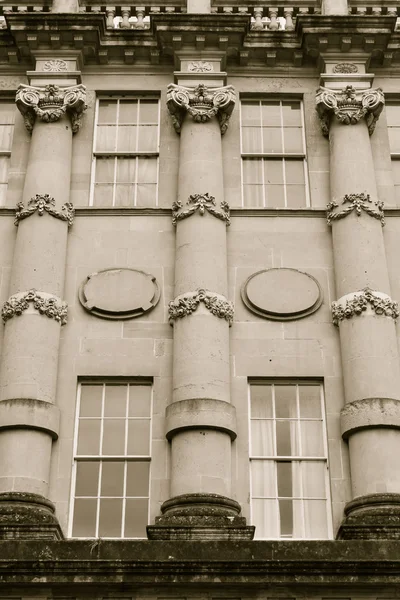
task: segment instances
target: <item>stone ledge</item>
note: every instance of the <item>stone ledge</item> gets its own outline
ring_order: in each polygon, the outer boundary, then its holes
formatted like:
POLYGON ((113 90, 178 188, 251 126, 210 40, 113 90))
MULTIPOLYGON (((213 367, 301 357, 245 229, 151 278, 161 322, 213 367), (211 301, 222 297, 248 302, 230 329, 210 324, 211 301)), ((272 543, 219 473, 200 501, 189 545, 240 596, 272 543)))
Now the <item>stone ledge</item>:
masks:
POLYGON ((55 584, 74 584, 74 592, 77 585, 91 586, 107 584, 120 590, 121 584, 136 585, 184 585, 192 582, 198 585, 213 585, 234 584, 236 589, 251 584, 265 589, 266 584, 302 585, 341 584, 378 586, 400 584, 400 542, 355 540, 351 541, 185 541, 105 540, 28 541, 20 542, 14 541, 0 542, 0 580, 2 584, 17 585, 30 584, 32 589, 55 584))
POLYGON ((398 399, 384 398, 367 398, 349 403, 342 409, 340 417, 341 425, 341 431, 343 439, 347 440, 349 436, 358 431, 370 428, 384 427, 396 429, 400 429, 400 402, 398 399))

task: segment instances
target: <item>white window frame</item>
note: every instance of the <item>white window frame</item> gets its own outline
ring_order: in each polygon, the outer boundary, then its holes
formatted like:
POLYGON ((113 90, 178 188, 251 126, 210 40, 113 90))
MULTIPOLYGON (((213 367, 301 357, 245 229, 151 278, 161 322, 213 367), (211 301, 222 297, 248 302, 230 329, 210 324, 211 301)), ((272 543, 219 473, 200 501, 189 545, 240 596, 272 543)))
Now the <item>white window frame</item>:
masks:
MULTIPOLYGON (((4 157, 8 159, 7 164, 7 181, 4 182, 0 181, 0 185, 4 185, 5 189, 4 196, 4 202, 1 201, 1 194, 0 197, 0 206, 6 206, 6 197, 8 188, 10 169, 10 160, 12 152, 12 146, 14 137, 15 129, 15 117, 13 124, 12 122, 13 131, 11 139, 11 144, 9 150, 0 149, 0 158, 4 157)), ((0 97, 0 111, 1 109, 1 104, 8 104, 13 105, 16 111, 15 102, 15 98, 5 97, 0 97)), ((0 128, 2 125, 0 123, 0 128)))
MULTIPOLYGON (((400 112, 400 99, 390 98, 390 97, 385 100, 386 107, 390 105, 391 106, 396 106, 400 112)), ((395 161, 400 161, 400 152, 392 152, 390 145, 390 138, 388 134, 389 142, 389 148, 391 163, 395 161)), ((400 130, 400 126, 390 126, 388 122, 387 113, 386 114, 386 123, 389 135, 389 129, 395 128, 400 130)), ((393 179, 394 188, 400 188, 400 184, 396 185, 393 179)), ((393 176, 394 175, 393 171, 393 167, 391 164, 393 176)), ((397 201, 397 195, 396 193, 395 201, 397 201)))
POLYGON ((78 382, 77 398, 74 431, 73 455, 71 485, 68 527, 68 537, 74 539, 98 539, 98 534, 100 513, 99 506, 101 496, 102 466, 104 462, 124 462, 124 473, 123 496, 121 522, 121 536, 101 539, 148 539, 144 537, 126 538, 124 534, 126 499, 133 496, 126 496, 127 471, 127 464, 131 462, 149 462, 148 496, 134 496, 134 498, 142 498, 148 500, 147 525, 150 521, 151 462, 153 415, 153 382, 149 381, 117 379, 95 380, 84 379, 78 382), (131 386, 149 386, 150 390, 150 415, 148 419, 150 423, 149 432, 149 455, 126 455, 128 437, 127 432, 129 420, 143 420, 147 417, 119 417, 125 420, 125 455, 81 455, 77 454, 80 413, 81 391, 83 385, 103 385, 102 398, 100 434, 100 448, 102 447, 104 420, 105 391, 107 386, 118 385, 126 385, 127 389, 131 386), (97 498, 96 509, 96 526, 95 535, 91 537, 78 536, 72 536, 76 484, 77 466, 80 461, 90 461, 100 463, 97 495, 89 498, 97 498))
MULTIPOLYGON (((112 205, 108 206, 103 206, 100 208, 129 208, 137 206, 137 191, 138 183, 134 181, 134 200, 131 207, 115 207, 116 185, 116 173, 118 157, 131 158, 136 158, 136 173, 138 173, 138 159, 148 157, 157 159, 157 174, 155 207, 158 207, 159 187, 159 161, 160 139, 160 127, 161 105, 160 98, 157 94, 147 95, 143 95, 139 94, 135 95, 102 95, 97 96, 96 100, 94 126, 90 187, 89 202, 89 207, 96 207, 94 202, 95 186, 96 162, 97 157, 115 157, 114 170, 114 176, 112 205), (96 151, 99 108, 100 100, 112 100, 117 101, 117 116, 116 127, 118 136, 119 106, 121 100, 127 101, 131 100, 139 103, 136 125, 140 124, 140 100, 157 100, 158 104, 158 122, 157 151, 153 152, 147 151, 124 152, 96 151)), ((139 128, 137 125, 137 137, 139 134, 139 128)))
MULTIPOLYGON (((304 536, 300 537, 279 536, 277 537, 258 537, 256 529, 255 539, 273 539, 294 541, 308 539, 333 539, 332 510, 329 468, 328 438, 327 433, 323 382, 317 379, 276 379, 248 380, 248 404, 249 466, 250 488, 250 522, 253 523, 253 500, 258 499, 270 499, 279 502, 278 490, 276 496, 272 496, 253 497, 252 492, 253 488, 252 483, 252 461, 269 461, 275 463, 275 481, 277 490, 277 475, 276 464, 279 462, 297 462, 299 463, 309 461, 320 462, 326 465, 325 472, 325 488, 326 498, 322 499, 326 501, 327 516, 327 530, 328 534, 327 538, 308 538, 304 536), (291 456, 278 456, 276 450, 276 424, 275 399, 275 385, 296 386, 296 394, 297 414, 300 415, 299 408, 299 386, 303 385, 312 386, 319 386, 320 390, 321 412, 322 418, 308 418, 303 420, 311 421, 313 420, 322 422, 322 431, 324 452, 324 456, 301 456, 301 434, 299 428, 300 418, 292 419, 297 421, 297 431, 299 442, 300 454, 291 456), (275 451, 275 455, 267 456, 252 455, 252 433, 251 429, 252 421, 261 419, 252 419, 251 414, 251 388, 255 386, 271 386, 273 414, 272 419, 262 419, 263 420, 274 420, 273 432, 274 436, 273 444, 275 451)), ((303 518, 304 516, 304 500, 308 500, 303 496, 292 497, 292 499, 297 499, 301 502, 303 518)), ((303 535, 305 531, 304 518, 301 526, 303 535)))
MULTIPOLYGON (((255 97, 241 96, 240 101, 240 140, 241 162, 241 199, 242 207, 250 209, 258 207, 245 206, 244 201, 244 181, 243 164, 245 160, 253 158, 262 160, 262 163, 272 159, 283 161, 283 173, 284 207, 272 207, 268 206, 266 196, 266 190, 264 178, 264 167, 262 171, 263 208, 271 209, 292 208, 287 206, 287 188, 286 179, 285 160, 302 160, 303 164, 305 188, 305 198, 306 202, 304 206, 299 208, 306 208, 310 207, 310 198, 308 168, 307 164, 306 143, 303 99, 296 97, 282 96, 278 97, 274 96, 255 97), (302 137, 303 153, 291 153, 287 152, 277 153, 264 152, 254 153, 249 153, 243 152, 243 135, 242 102, 247 101, 258 102, 261 110, 261 102, 276 101, 280 101, 280 125, 282 140, 282 147, 284 150, 284 133, 282 107, 282 102, 291 101, 299 102, 300 106, 302 137)), ((262 112, 260 109, 260 127, 262 130, 262 112)))

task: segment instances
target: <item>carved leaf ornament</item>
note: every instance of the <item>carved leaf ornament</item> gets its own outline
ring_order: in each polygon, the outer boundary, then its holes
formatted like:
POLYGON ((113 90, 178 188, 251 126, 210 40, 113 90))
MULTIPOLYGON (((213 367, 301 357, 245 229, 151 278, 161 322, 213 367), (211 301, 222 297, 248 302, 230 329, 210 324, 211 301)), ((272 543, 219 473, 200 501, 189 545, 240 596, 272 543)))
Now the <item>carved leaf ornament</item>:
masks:
POLYGON ((225 221, 227 226, 230 224, 230 211, 229 204, 223 200, 220 204, 221 210, 220 212, 216 207, 215 197, 206 193, 204 194, 198 194, 190 195, 186 204, 189 205, 189 208, 180 212, 183 207, 183 203, 179 201, 174 202, 172 206, 172 222, 175 226, 178 221, 186 218, 198 211, 201 216, 208 212, 217 218, 225 221))
POLYGON ((196 311, 201 301, 211 313, 219 318, 225 319, 231 325, 233 321, 234 313, 233 303, 227 300, 222 296, 213 293, 203 289, 200 289, 195 292, 189 293, 177 298, 169 303, 169 319, 172 325, 174 320, 187 316, 196 311))
POLYGON ((30 302, 39 313, 55 320, 60 323, 61 326, 67 324, 67 315, 68 305, 64 302, 60 301, 59 298, 32 289, 27 292, 11 296, 5 303, 2 309, 2 318, 4 322, 16 316, 20 316, 25 311, 29 308, 30 302))
POLYGON ((372 201, 369 194, 362 193, 358 194, 346 194, 341 205, 350 204, 342 210, 336 212, 332 209, 338 208, 339 204, 335 201, 329 202, 327 206, 327 224, 331 225, 333 221, 341 219, 354 211, 356 212, 357 216, 361 216, 362 211, 366 212, 369 215, 381 221, 382 226, 384 226, 385 222, 383 209, 384 205, 383 201, 372 201))

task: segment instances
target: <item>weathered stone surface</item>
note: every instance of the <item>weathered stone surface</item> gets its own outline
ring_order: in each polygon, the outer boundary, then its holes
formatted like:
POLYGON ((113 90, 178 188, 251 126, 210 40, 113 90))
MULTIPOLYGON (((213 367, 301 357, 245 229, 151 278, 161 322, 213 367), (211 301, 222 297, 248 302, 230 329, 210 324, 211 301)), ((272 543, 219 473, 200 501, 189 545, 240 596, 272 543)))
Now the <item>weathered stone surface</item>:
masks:
POLYGON ((349 539, 380 540, 395 540, 400 541, 400 494, 388 493, 382 493, 358 497, 347 504, 345 508, 345 517, 338 533, 338 539, 344 540, 349 539))
POLYGON ((10 540, 14 539, 23 540, 60 540, 64 538, 57 520, 54 514, 54 505, 48 500, 42 496, 35 494, 12 492, 0 493, 0 540, 10 540))

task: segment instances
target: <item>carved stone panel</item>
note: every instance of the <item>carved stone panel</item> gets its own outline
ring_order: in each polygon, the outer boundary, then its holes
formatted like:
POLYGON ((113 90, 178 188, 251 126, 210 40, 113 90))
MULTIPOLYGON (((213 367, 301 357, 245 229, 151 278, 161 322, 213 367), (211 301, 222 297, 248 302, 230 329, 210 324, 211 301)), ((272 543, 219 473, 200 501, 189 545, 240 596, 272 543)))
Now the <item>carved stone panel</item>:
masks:
POLYGON ((83 307, 94 315, 99 317, 118 320, 128 319, 140 316, 154 308, 159 301, 160 290, 155 277, 142 271, 128 268, 116 268, 103 270, 89 275, 80 287, 79 298, 83 307))
POLYGON ((241 292, 242 300, 249 310, 258 315, 271 320, 291 320, 303 318, 314 312, 321 306, 323 298, 321 287, 315 278, 308 274, 291 268, 274 268, 256 272, 249 277, 242 286, 241 292))

